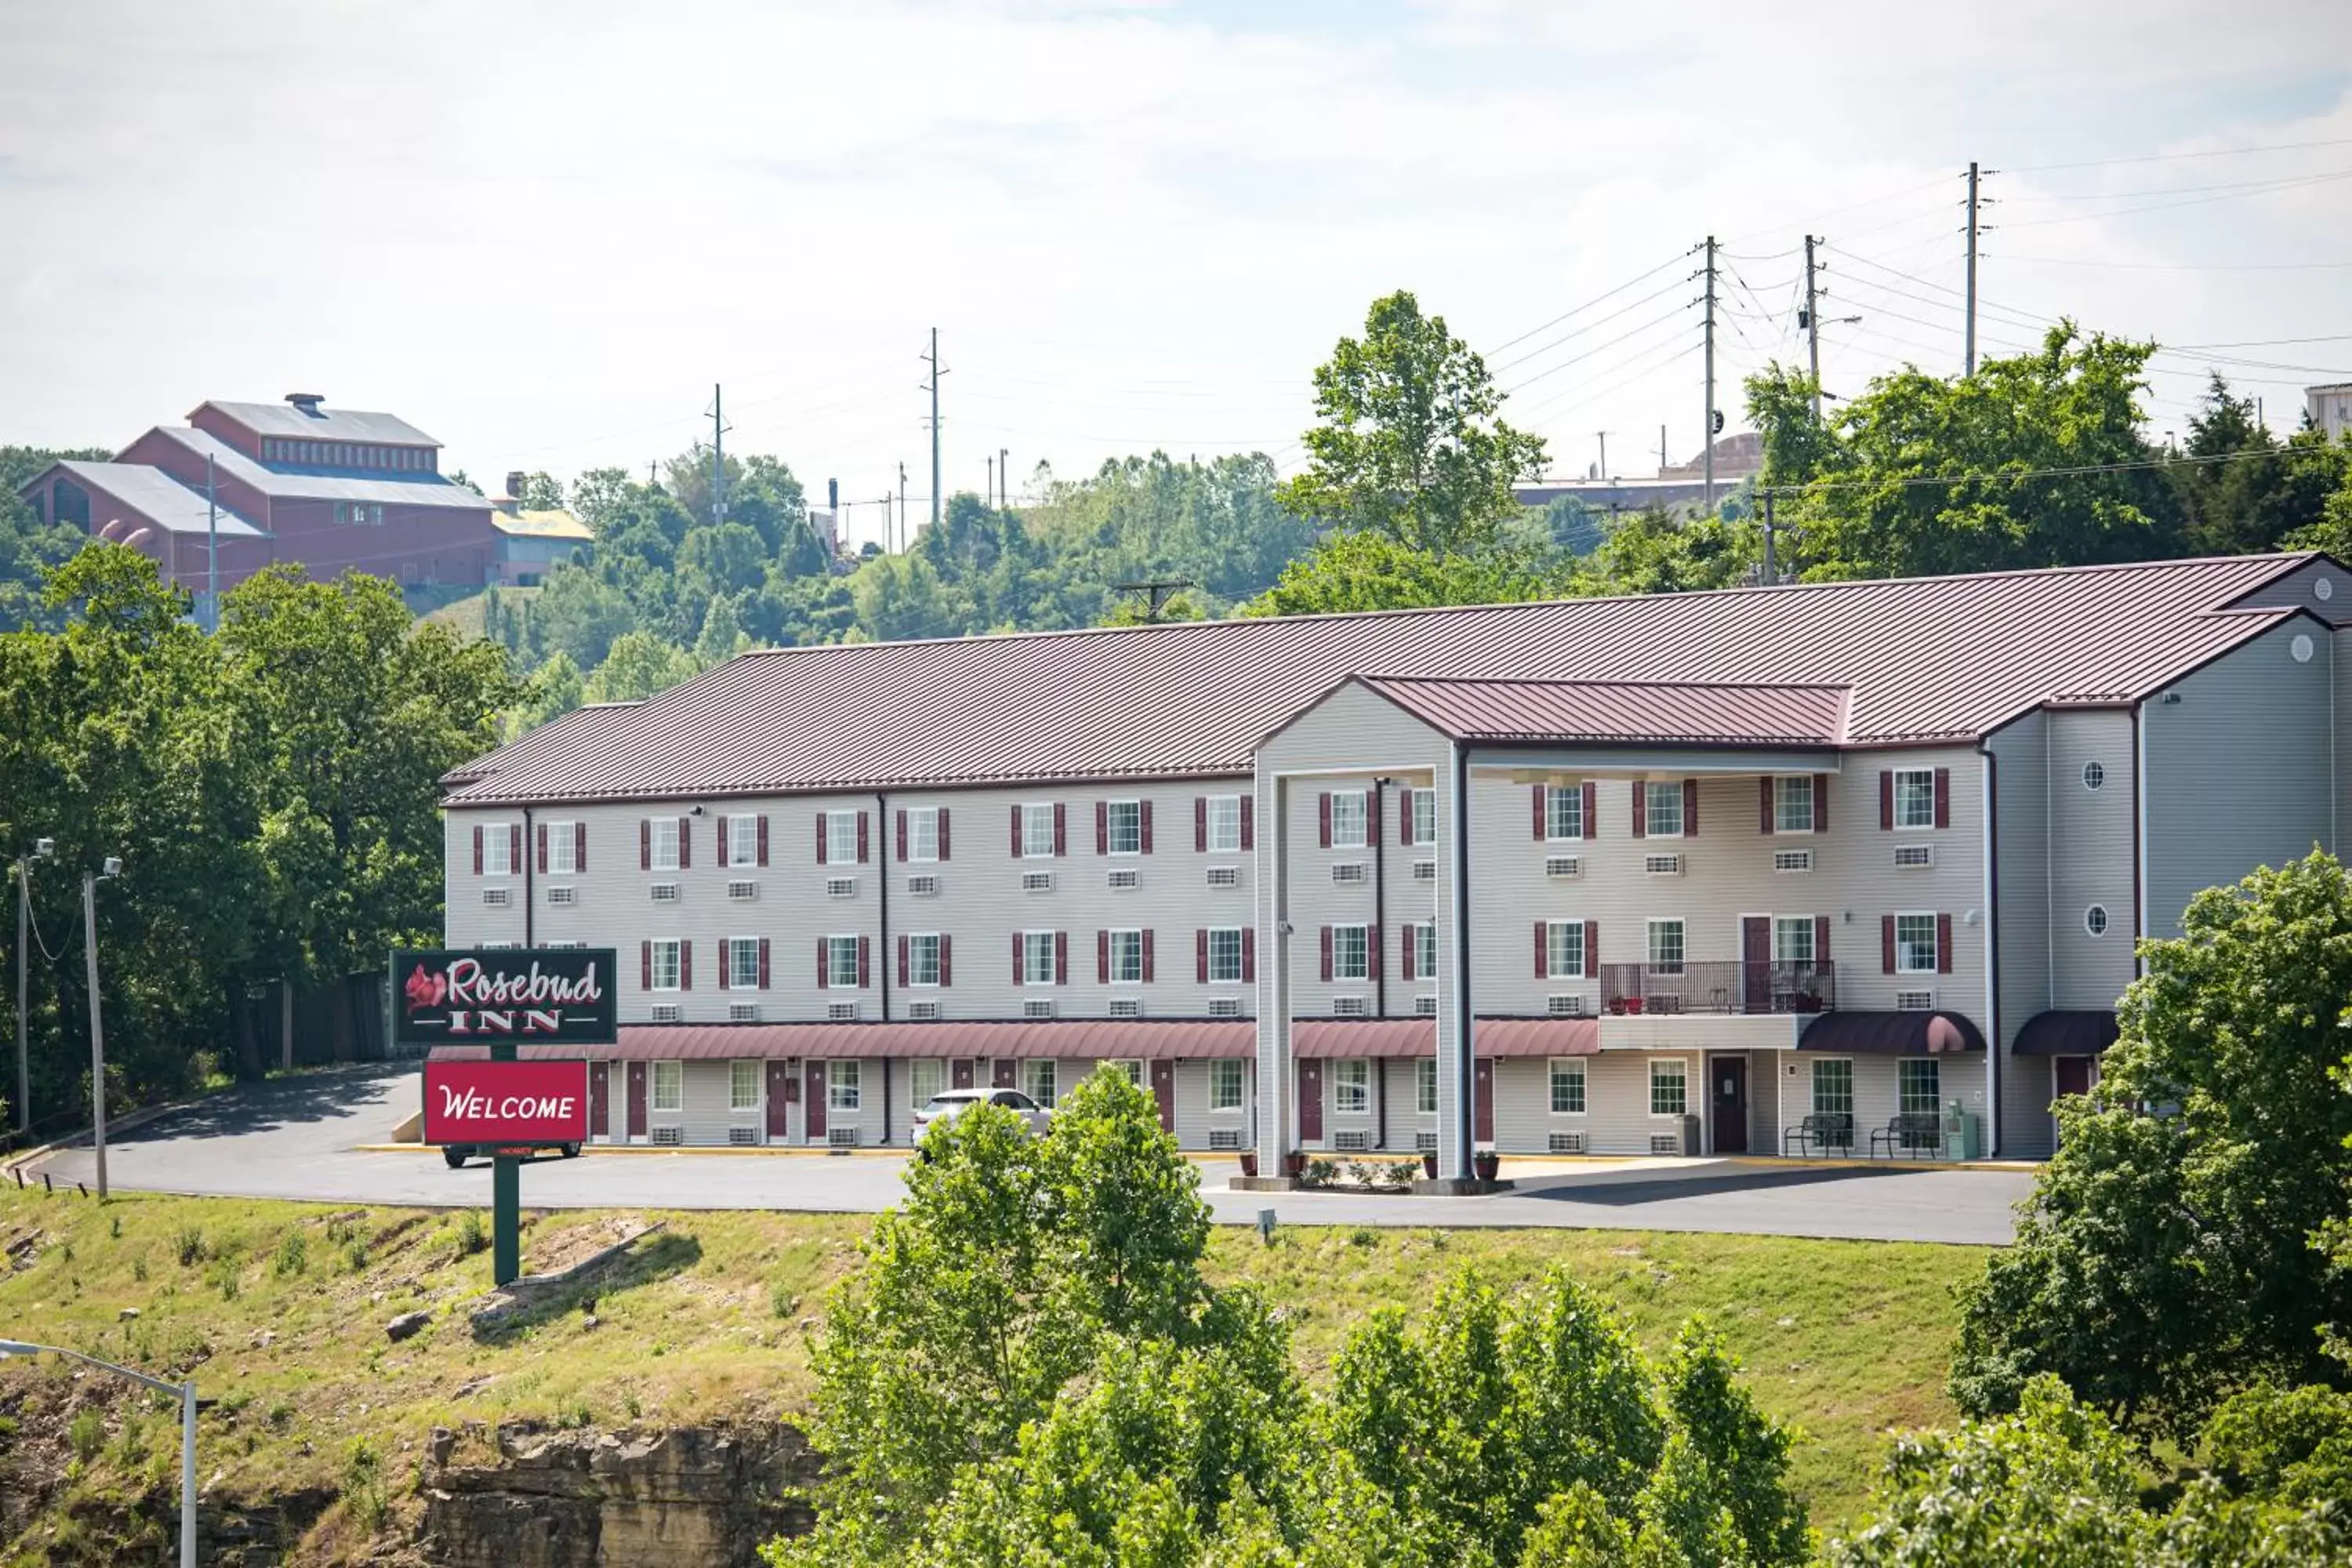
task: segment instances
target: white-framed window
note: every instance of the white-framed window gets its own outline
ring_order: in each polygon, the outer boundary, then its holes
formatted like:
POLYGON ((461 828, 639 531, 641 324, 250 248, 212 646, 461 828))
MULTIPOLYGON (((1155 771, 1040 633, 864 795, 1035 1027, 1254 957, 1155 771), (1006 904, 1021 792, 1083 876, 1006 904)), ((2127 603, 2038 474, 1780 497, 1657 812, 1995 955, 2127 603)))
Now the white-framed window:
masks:
POLYGON ((853 1112, 860 1110, 862 1103, 862 1063, 855 1059, 828 1062, 827 1067, 827 1106, 829 1110, 853 1112))
POLYGON ((1024 803, 1022 807, 1022 854, 1024 858, 1052 858, 1055 853, 1055 808, 1052 803, 1024 803))
POLYGON ((1773 957, 1777 963, 1787 965, 1811 965, 1816 960, 1815 945, 1816 927, 1815 918, 1809 915, 1776 916, 1773 920, 1773 957))
POLYGON ((1023 932, 1023 976, 1024 984, 1050 986, 1055 983, 1055 932, 1049 931, 1023 932))
POLYGON ((1581 1058, 1557 1058, 1549 1059, 1549 1112, 1554 1115, 1580 1115, 1586 1113, 1586 1063, 1581 1058))
POLYGON ((727 979, 730 989, 758 990, 761 984, 759 969, 759 939, 752 937, 728 938, 723 945, 722 961, 727 966, 727 979))
POLYGON ((1236 1058, 1219 1058, 1209 1062, 1209 1109, 1213 1112, 1239 1112, 1244 1106, 1244 1062, 1236 1058))
POLYGON ((1800 834, 1812 832, 1814 821, 1814 779, 1809 775, 1776 776, 1773 782, 1773 815, 1775 834, 1800 834))
POLYGON ((1130 1083, 1139 1088, 1145 1085, 1144 1063, 1139 1058, 1104 1058, 1097 1063, 1097 1067, 1112 1069, 1127 1079, 1130 1083))
POLYGON ((1557 977, 1580 977, 1585 973, 1585 926, 1582 921, 1551 921, 1547 922, 1546 937, 1547 961, 1546 974, 1557 977))
POLYGON ((650 1082, 650 1110, 659 1112, 674 1112, 682 1110, 682 1062, 675 1060, 658 1061, 651 1063, 650 1082))
POLYGON ((1817 1058, 1811 1063, 1812 1110, 1815 1114, 1853 1116, 1853 1075, 1852 1060, 1843 1058, 1817 1058))
POLYGON ((1907 1058, 1898 1060, 1898 1110, 1905 1115, 1936 1115, 1940 1109, 1940 1063, 1933 1058, 1907 1058))
POLYGON ((1143 932, 1139 930, 1113 930, 1108 935, 1108 980, 1112 984, 1139 984, 1143 979, 1143 932))
POLYGON ((1894 815, 1895 826, 1899 829, 1932 828, 1935 825, 1935 775, 1933 768, 1895 770, 1893 776, 1894 815))
POLYGON ((1336 925, 1331 929, 1333 977, 1337 981, 1360 981, 1369 978, 1369 929, 1361 924, 1336 925))
POLYGON ((2104 786, 2105 771, 2101 762, 2092 761, 2084 763, 2081 773, 2083 784, 2086 791, 2096 792, 2104 786))
POLYGON ((1684 809, 1684 786, 1680 781, 1658 782, 1651 781, 1644 784, 1644 834, 1652 837, 1680 837, 1685 832, 1684 809))
POLYGON ((938 986, 940 983, 940 935, 935 933, 910 933, 908 940, 908 984, 913 986, 938 986))
POLYGON ((1416 845, 1434 844, 1436 836, 1437 796, 1434 788, 1414 788, 1407 792, 1406 807, 1411 824, 1412 842, 1416 845))
POLYGON ((827 863, 833 865, 853 865, 858 860, 858 813, 854 811, 829 811, 824 813, 826 831, 827 863))
POLYGON ((1586 837, 1587 829, 1583 808, 1583 791, 1580 785, 1552 785, 1546 788, 1546 838, 1549 841, 1582 841, 1586 837))
MULTIPOLYGON (((733 816, 727 818, 727 841, 721 861, 722 866, 742 867, 756 865, 758 858, 758 837, 760 820, 757 816, 733 816)), ((854 857, 854 827, 853 824, 853 853, 854 857)))
POLYGON ((907 814, 908 833, 907 858, 909 862, 934 863, 939 858, 939 841, 940 808, 936 807, 909 808, 907 814))
POLYGON ((1359 1059, 1341 1059, 1332 1063, 1333 1109, 1338 1114, 1365 1114, 1370 1110, 1370 1062, 1359 1059))
POLYGON ((761 1107, 763 1063, 754 1060, 734 1060, 730 1063, 730 1110, 733 1112, 756 1111, 761 1107))
POLYGON ((1937 969, 1937 917, 1932 913, 1908 913, 1895 916, 1895 952, 1897 972, 1907 973, 1935 973, 1937 969))
POLYGON ((1108 852, 1115 856, 1134 856, 1142 853, 1142 803, 1136 800, 1114 800, 1108 803, 1106 813, 1107 842, 1108 852))
POLYGON ((484 825, 481 828, 483 851, 482 861, 482 874, 487 877, 502 877, 513 875, 516 869, 512 862, 513 828, 511 824, 494 822, 484 825))
POLYGON ((1212 853, 1237 853, 1242 849, 1241 813, 1241 796, 1236 794, 1206 797, 1206 849, 1212 853))
POLYGON ((1436 924, 1433 921, 1421 921, 1410 925, 1413 947, 1414 963, 1412 972, 1415 978, 1429 978, 1434 976, 1437 962, 1436 924))
POLYGON ((1650 1064, 1650 1115, 1680 1117, 1687 1110, 1687 1064, 1683 1058, 1653 1058, 1650 1064))
POLYGON ((858 937, 854 934, 828 935, 825 940, 827 968, 826 981, 829 988, 855 988, 859 984, 858 969, 858 937))
POLYGON ((1647 963, 1651 972, 1661 974, 1679 974, 1683 973, 1686 952, 1685 921, 1679 918, 1652 918, 1647 922, 1647 963))
POLYGON ((651 989, 656 992, 674 992, 681 989, 682 949, 678 939, 656 939, 651 943, 651 989))
POLYGON ((675 816, 650 819, 649 838, 651 868, 657 871, 676 871, 680 868, 680 821, 675 816))
POLYGON ((1057 1062, 1052 1058, 1028 1059, 1023 1063, 1022 1081, 1024 1089, 1030 1099, 1042 1107, 1052 1107, 1057 1100, 1057 1062))
POLYGON ((1238 927, 1209 929, 1209 979, 1213 984, 1237 983, 1243 980, 1244 960, 1243 929, 1238 927))
POLYGON ((578 872, 578 825, 572 822, 551 822, 543 826, 548 837, 549 855, 548 868, 551 875, 572 875, 578 872))
POLYGON ((1330 847, 1337 848, 1362 848, 1368 846, 1368 794, 1365 790, 1334 791, 1330 795, 1330 847))
POLYGON ((2086 908, 2084 918, 2085 932, 2094 937, 2103 937, 2109 928, 2109 915, 2105 906, 2095 903, 2086 908))
POLYGON ((1417 1115, 1434 1116, 1438 1110, 1438 1086, 1437 1063, 1433 1058, 1423 1057, 1415 1060, 1415 1107, 1417 1115))
POLYGON ((948 1077, 946 1062, 939 1058, 917 1058, 908 1061, 908 1105, 914 1108, 922 1108, 945 1089, 948 1077))

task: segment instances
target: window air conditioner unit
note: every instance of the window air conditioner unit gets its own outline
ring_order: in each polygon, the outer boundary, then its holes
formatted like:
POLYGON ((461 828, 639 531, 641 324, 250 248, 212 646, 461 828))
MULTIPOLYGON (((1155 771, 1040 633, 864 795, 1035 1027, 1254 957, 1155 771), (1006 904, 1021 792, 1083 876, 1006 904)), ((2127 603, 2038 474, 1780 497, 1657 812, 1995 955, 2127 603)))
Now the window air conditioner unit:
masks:
POLYGON ((1113 998, 1108 1005, 1108 1016, 1115 1018, 1137 1018, 1142 1016, 1142 1002, 1137 998, 1113 998))
POLYGON ((759 889, 757 881, 747 880, 730 880, 727 887, 727 897, 731 901, 742 902, 756 901, 759 889))
POLYGON ((746 1146, 756 1145, 761 1142, 759 1127, 754 1126, 739 1125, 729 1128, 729 1144, 736 1146, 746 1146))
POLYGON ((1245 1146, 1241 1130, 1233 1128, 1212 1129, 1209 1137, 1209 1147, 1213 1152, 1234 1152, 1243 1150, 1245 1146))
POLYGON ((1371 1145, 1370 1133, 1361 1130, 1336 1131, 1331 1142, 1335 1152, 1367 1152, 1371 1145))
POLYGON ((1109 889, 1124 890, 1139 889, 1140 885, 1140 873, 1139 868, 1112 868, 1108 874, 1107 882, 1109 889))
POLYGON ((937 1021, 940 1016, 940 1004, 935 1000, 917 1000, 908 1004, 908 1016, 912 1021, 937 1021))
POLYGON ((1773 868, 1776 872, 1790 873, 1805 873, 1813 870, 1813 852, 1810 848, 1775 850, 1773 857, 1773 868))
POLYGON ((578 889, 572 886, 550 886, 547 890, 547 901, 550 906, 572 906, 578 903, 578 889))
POLYGON ((1908 990, 1896 992, 1895 1009, 1903 1011, 1933 1011, 1936 1005, 1935 994, 1932 990, 1908 990))
POLYGON ((910 896, 936 896, 940 891, 940 878, 935 874, 919 874, 908 877, 907 890, 910 896))
POLYGON ((1680 1133, 1666 1133, 1654 1132, 1649 1135, 1649 1153, 1654 1156, 1675 1156, 1681 1152, 1682 1141, 1680 1133))
POLYGON ((1414 996, 1414 1014, 1418 1016, 1435 1016, 1438 1010, 1438 999, 1434 994, 1421 994, 1414 996))
POLYGON ((858 1146, 861 1141, 861 1128, 854 1124, 847 1126, 838 1126, 829 1127, 827 1132, 827 1145, 833 1148, 850 1148, 858 1146))
POLYGON ((1205 877, 1206 885, 1214 888, 1237 888, 1240 880, 1238 866, 1213 866, 1206 868, 1205 877))
POLYGON ((1331 866, 1331 879, 1335 884, 1350 885, 1360 885, 1368 880, 1367 866, 1362 862, 1339 862, 1331 866))
POLYGON ((1586 1134, 1581 1131, 1553 1131, 1548 1134, 1548 1152, 1553 1154, 1580 1155, 1586 1152, 1586 1134))
POLYGON ((1423 859, 1413 862, 1412 879, 1418 882, 1435 882, 1437 876, 1437 863, 1433 859, 1423 859))
POLYGON ((1236 1018, 1242 1016, 1242 1003, 1238 998, 1229 997, 1212 998, 1207 1005, 1207 1016, 1213 1018, 1236 1018))
POLYGON ((828 878, 826 881, 827 897, 839 899, 855 897, 856 891, 856 879, 854 876, 828 878))
POLYGON ((510 891, 503 888, 490 888, 482 889, 482 903, 488 907, 507 907, 510 902, 510 891))
POLYGON ((1555 879, 1574 879, 1581 876, 1581 858, 1577 856, 1552 856, 1546 858, 1545 870, 1547 876, 1555 879))
POLYGON ((1415 1152, 1422 1154, 1433 1154, 1438 1152, 1439 1142, 1438 1133, 1432 1131, 1418 1131, 1415 1135, 1414 1143, 1415 1152))
POLYGON ((827 1003, 825 1016, 828 1022, 839 1023, 858 1021, 860 1014, 860 1004, 855 1001, 835 1001, 827 1003))
POLYGON ((1030 998, 1024 1000, 1022 1005, 1023 1017, 1032 1019, 1054 1018, 1055 1012, 1055 1002, 1049 998, 1030 998))
POLYGON ((730 1023, 742 1024, 760 1022, 761 1009, 757 1003, 730 1003, 729 1009, 729 1019, 730 1023))
POLYGON ((1680 853, 1671 854, 1654 854, 1644 857, 1644 869, 1648 874, 1655 876, 1681 876, 1684 871, 1684 858, 1680 853))
POLYGON ((683 1013, 680 1005, 676 1004, 654 1004, 650 1009, 650 1021, 656 1024, 674 1024, 680 1021, 683 1013))
POLYGON ((1900 868, 1921 868, 1932 867, 1935 862, 1935 846, 1931 844, 1897 845, 1894 851, 1894 865, 1900 868))
POLYGON ((1370 1016, 1370 1008, 1369 999, 1361 996, 1345 995, 1333 998, 1333 1016, 1342 1017, 1361 1017, 1370 1016))
POLYGON ((682 1129, 675 1124, 651 1128, 650 1140, 655 1145, 676 1146, 683 1143, 682 1129))
POLYGON ((1583 1017, 1586 1013, 1585 996, 1580 994, 1552 994, 1548 998, 1548 1016, 1555 1017, 1583 1017))
POLYGON ((680 886, 675 882, 656 882, 649 885, 648 890, 651 900, 657 903, 675 903, 680 900, 680 886))
POLYGON ((1036 893, 1052 891, 1054 885, 1054 872, 1043 870, 1023 872, 1021 881, 1022 889, 1025 892, 1036 893))

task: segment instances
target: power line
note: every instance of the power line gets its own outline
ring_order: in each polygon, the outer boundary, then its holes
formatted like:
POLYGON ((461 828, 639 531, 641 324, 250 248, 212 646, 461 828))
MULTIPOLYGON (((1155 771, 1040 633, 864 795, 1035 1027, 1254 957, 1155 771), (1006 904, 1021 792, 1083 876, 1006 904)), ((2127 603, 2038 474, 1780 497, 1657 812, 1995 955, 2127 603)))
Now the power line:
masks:
POLYGON ((1547 321, 1494 347, 1488 353, 1499 353, 1610 299, 1684 260, 1696 250, 1695 247, 1650 268, 1611 289, 1566 311, 1547 321))
POLYGON ((2269 263, 2135 262, 2031 256, 1999 252, 1988 252, 2000 259, 2032 264, 2136 270, 2210 271, 2270 271, 2352 268, 2352 260, 2269 263))
MULTIPOLYGON (((2254 458, 2286 456, 2286 447, 2258 447, 2207 455, 2167 455, 2142 459, 2030 469, 2006 469, 1950 475, 1920 475, 1811 480, 1798 486, 1772 487, 1784 494, 1802 494, 1812 490, 1927 487, 2094 476, 2102 474, 2144 471, 2186 466, 2206 466, 2254 458)), ((2315 447, 2311 450, 2339 456, 2342 447, 2315 447)))
POLYGON ((1494 373, 1498 374, 1536 359, 1587 332, 1615 320, 1666 294, 1676 291, 1689 280, 1685 278, 1673 279, 1659 289, 1606 315, 1586 323, 1540 347, 1491 367, 1494 373))
POLYGON ((2095 213, 2019 220, 2005 226, 2011 228, 2088 222, 2221 202, 2352 179, 2352 168, 2316 175, 2281 180, 2256 188, 2095 213))
POLYGON ((2241 148, 2136 155, 2115 158, 2015 167, 2011 172, 2021 174, 2150 163, 2252 155, 2277 152, 2296 151, 2352 145, 2352 138, 2346 138, 2241 148))

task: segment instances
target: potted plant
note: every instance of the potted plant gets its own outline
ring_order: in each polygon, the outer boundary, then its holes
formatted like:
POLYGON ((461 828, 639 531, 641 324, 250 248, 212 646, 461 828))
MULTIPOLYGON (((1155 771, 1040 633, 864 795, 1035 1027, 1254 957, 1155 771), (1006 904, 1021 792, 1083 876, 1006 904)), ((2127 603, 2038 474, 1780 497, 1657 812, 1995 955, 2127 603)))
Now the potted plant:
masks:
POLYGON ((1498 1154, 1495 1150, 1478 1150, 1474 1155, 1474 1170, 1478 1180, 1483 1183, 1492 1184, 1496 1180, 1499 1164, 1498 1154))
POLYGON ((1284 1154, 1283 1173, 1286 1177, 1296 1180, 1304 1174, 1307 1157, 1303 1151, 1294 1150, 1284 1154))
POLYGON ((1244 1178, 1255 1178, 1258 1173, 1258 1159, 1255 1150, 1244 1150, 1240 1152, 1239 1157, 1242 1173, 1244 1178))
POLYGON ((1612 1016, 1623 1016, 1627 1009, 1627 999, 1622 996, 1611 996, 1607 1004, 1607 1010, 1612 1016))
POLYGON ((1427 1152, 1419 1156, 1423 1177, 1433 1181, 1438 1175, 1438 1155, 1433 1152, 1427 1152))
POLYGON ((1625 1011, 1632 1015, 1641 1015, 1644 1010, 1644 998, 1638 996, 1631 996, 1624 999, 1625 1011))

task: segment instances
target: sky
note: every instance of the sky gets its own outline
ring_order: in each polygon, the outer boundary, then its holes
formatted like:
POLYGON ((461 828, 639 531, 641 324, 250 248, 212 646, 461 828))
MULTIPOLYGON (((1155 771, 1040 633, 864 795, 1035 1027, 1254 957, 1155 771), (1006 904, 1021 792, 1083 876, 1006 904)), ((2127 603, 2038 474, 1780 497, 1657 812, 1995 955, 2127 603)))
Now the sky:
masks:
MULTIPOLYGON (((405 416, 489 489, 509 470, 646 465, 709 437, 713 384, 724 385, 728 450, 781 456, 821 502, 826 478, 863 504, 905 487, 919 520, 931 490, 924 352, 939 331, 944 490, 982 489, 1006 452, 1014 500, 1119 455, 1265 451, 1290 472, 1313 415, 1311 373, 1378 296, 1402 287, 1488 358, 1513 422, 1546 437, 1554 475, 1584 475, 1607 435, 1610 470, 1638 475, 1696 452, 1704 407, 1701 242, 1719 240, 1717 406, 1740 426, 1739 377, 1773 360, 1801 363, 1804 236, 1817 235, 1825 386, 1846 396, 1902 363, 1950 374, 1961 361, 1965 168, 1983 165, 1980 352, 2013 352, 2057 319, 2161 342, 2147 402, 2151 431, 2181 430, 2213 367, 2291 426, 2308 383, 2352 380, 2352 5, 2306 0, 2237 8, 2179 0, 2013 0, 1916 8, 1844 0, 1627 6, 1516 1, 705 0, 691 8, 586 0, 13 1, 0 19, 0 443, 118 447, 211 398, 268 400, 299 390, 405 416)), ((852 537, 879 537, 885 509, 856 505, 852 537)))

